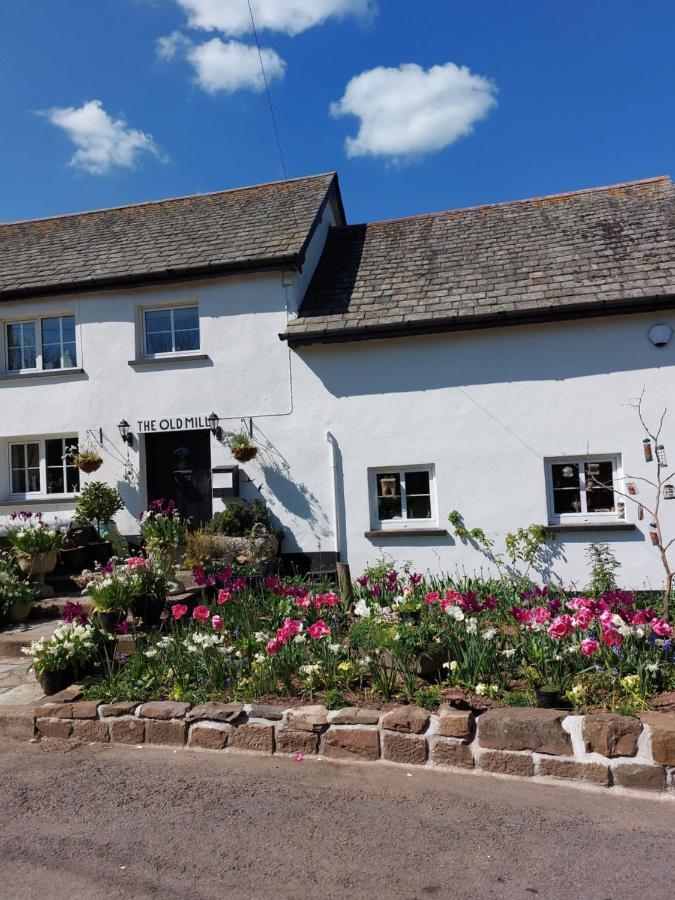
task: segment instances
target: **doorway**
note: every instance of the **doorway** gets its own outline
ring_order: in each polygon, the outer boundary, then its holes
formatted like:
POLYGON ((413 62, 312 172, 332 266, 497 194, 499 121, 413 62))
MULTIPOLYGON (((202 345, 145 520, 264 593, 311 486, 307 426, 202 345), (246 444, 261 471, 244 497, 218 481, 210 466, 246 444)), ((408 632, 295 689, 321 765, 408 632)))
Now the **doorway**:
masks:
POLYGON ((194 529, 210 520, 212 515, 210 432, 206 429, 145 435, 146 475, 148 502, 161 498, 174 501, 181 515, 190 520, 190 527, 194 529))

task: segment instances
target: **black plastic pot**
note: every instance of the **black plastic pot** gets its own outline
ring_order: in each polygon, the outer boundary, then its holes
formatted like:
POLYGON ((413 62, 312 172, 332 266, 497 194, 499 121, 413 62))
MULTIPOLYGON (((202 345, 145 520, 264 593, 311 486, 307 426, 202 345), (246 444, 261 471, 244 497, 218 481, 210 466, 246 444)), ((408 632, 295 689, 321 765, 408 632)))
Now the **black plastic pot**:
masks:
POLYGON ((136 618, 142 619, 144 626, 151 629, 159 626, 161 619, 161 615, 165 606, 165 598, 158 598, 154 596, 144 596, 133 599, 131 606, 132 615, 136 618))
POLYGON ((116 627, 126 620, 127 613, 123 611, 117 611, 109 612, 97 611, 96 614, 101 631, 106 634, 116 634, 116 627))
POLYGON ((49 696, 58 693, 71 685, 74 681, 74 674, 72 668, 68 668, 54 671, 44 672, 39 679, 44 695, 49 696))
POLYGON ((551 709, 560 707, 561 697, 561 692, 559 687, 552 685, 548 685, 536 689, 537 707, 551 709))

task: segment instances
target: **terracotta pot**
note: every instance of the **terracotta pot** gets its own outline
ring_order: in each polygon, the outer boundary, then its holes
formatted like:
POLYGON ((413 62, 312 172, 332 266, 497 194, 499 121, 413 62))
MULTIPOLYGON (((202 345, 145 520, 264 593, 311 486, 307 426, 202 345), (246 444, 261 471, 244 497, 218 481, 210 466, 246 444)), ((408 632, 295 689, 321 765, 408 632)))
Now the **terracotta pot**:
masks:
POLYGON ((32 605, 30 600, 26 602, 12 605, 7 610, 7 617, 12 624, 23 624, 29 617, 32 605))
POLYGON ((31 575, 42 575, 51 572, 55 568, 57 561, 57 550, 39 554, 31 557, 27 556, 19 556, 18 561, 19 567, 23 573, 31 575))

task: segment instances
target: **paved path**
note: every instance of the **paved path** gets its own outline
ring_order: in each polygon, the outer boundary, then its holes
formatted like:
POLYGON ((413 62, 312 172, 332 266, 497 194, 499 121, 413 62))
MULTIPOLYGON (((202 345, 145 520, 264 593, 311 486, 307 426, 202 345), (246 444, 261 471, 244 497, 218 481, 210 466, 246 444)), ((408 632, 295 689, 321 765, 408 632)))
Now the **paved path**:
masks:
POLYGON ((0 829, 1 895, 9 900, 154 897, 170 900, 221 898, 429 898, 542 898, 546 900, 673 900, 675 804, 495 779, 378 767, 222 754, 96 746, 67 751, 65 741, 0 747, 0 809, 5 811, 0 829))

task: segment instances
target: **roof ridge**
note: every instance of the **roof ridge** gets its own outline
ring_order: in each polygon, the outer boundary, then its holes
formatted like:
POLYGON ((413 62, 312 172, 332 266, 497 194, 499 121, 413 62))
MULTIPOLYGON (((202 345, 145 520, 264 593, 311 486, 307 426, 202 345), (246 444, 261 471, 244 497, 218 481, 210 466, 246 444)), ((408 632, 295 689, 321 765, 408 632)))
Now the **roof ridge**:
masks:
POLYGON ((482 210, 540 202, 585 194, 596 193, 660 182, 672 184, 671 175, 663 175, 644 179, 640 179, 601 186, 551 194, 486 204, 479 204, 466 207, 457 207, 428 213, 416 214, 394 218, 358 223, 342 226, 341 230, 391 224, 415 220, 419 220, 444 216, 449 214, 482 210))
POLYGON ((162 204, 235 193, 254 189, 312 180, 316 180, 330 176, 336 177, 336 170, 288 179, 282 179, 221 190, 182 195, 173 197, 142 201, 101 208, 64 213, 27 219, 0 221, 0 227, 22 225, 90 215, 162 204))

